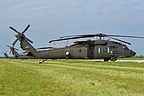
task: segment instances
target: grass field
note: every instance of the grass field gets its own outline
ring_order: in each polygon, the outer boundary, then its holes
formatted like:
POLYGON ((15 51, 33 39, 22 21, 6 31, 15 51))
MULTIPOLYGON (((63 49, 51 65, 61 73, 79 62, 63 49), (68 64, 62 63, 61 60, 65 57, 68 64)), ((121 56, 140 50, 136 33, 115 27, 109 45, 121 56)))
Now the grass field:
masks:
POLYGON ((39 64, 37 63, 41 60, 26 60, 22 61, 17 59, 9 60, 11 59, 0 59, 0 96, 144 96, 144 63, 140 63, 112 62, 96 62, 92 61, 72 60, 49 60, 47 61, 43 64, 39 64))

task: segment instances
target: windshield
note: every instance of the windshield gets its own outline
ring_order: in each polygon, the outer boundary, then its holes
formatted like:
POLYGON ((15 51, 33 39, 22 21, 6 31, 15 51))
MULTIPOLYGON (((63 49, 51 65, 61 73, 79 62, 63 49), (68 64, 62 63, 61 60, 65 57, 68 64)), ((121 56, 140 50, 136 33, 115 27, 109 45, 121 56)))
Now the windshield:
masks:
POLYGON ((127 46, 123 45, 123 49, 125 50, 129 50, 129 48, 127 46))

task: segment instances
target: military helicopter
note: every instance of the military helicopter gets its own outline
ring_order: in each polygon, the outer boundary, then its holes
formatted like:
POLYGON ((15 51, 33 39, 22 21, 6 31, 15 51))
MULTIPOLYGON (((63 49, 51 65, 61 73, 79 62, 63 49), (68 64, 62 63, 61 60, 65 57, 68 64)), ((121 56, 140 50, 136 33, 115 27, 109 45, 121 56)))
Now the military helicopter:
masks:
POLYGON ((5 52, 3 52, 5 58, 9 58, 8 53, 7 55, 7 51, 5 52))
MULTIPOLYGON (((100 39, 96 40, 76 41, 72 45, 61 48, 57 48, 49 47, 43 49, 47 49, 48 50, 42 50, 38 51, 37 49, 32 46, 33 41, 27 38, 24 33, 27 31, 30 26, 29 24, 24 30, 23 32, 19 32, 14 28, 10 26, 10 30, 11 29, 17 33, 17 35, 15 35, 17 39, 13 42, 13 46, 15 45, 18 40, 20 43, 20 47, 28 52, 29 56, 33 56, 34 58, 41 59, 45 59, 44 61, 40 62, 41 63, 42 63, 47 59, 104 59, 104 61, 109 61, 107 60, 116 61, 118 57, 119 58, 125 58, 135 56, 136 53, 132 50, 131 50, 125 45, 127 44, 131 45, 132 44, 126 41, 115 38, 113 37, 118 37, 135 38, 144 38, 144 37, 133 36, 117 35, 109 35, 100 33, 98 34, 79 35, 65 36, 61 37, 58 39, 53 40, 49 41, 49 43, 66 40, 84 38, 88 38, 97 37, 100 39), (117 40, 117 43, 116 41, 106 40, 102 39, 105 37, 112 39, 117 40)), ((44 48, 40 48, 42 49, 44 48)))
POLYGON ((33 59, 34 57, 33 56, 21 55, 15 50, 19 50, 15 48, 8 45, 6 46, 10 48, 10 53, 11 53, 15 56, 13 57, 8 57, 6 58, 10 58, 13 59, 11 58, 20 59, 33 59))

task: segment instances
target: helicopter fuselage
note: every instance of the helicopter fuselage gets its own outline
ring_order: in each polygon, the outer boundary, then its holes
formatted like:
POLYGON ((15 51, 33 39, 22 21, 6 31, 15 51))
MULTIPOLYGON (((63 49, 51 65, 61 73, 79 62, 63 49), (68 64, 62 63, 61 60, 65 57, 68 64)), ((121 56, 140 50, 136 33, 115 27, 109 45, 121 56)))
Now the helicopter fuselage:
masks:
POLYGON ((126 57, 131 57, 135 55, 136 53, 128 48, 127 46, 121 43, 116 42, 112 41, 104 40, 97 40, 93 41, 79 41, 75 42, 75 44, 61 48, 52 48, 48 50, 39 51, 38 53, 41 55, 39 55, 40 57, 38 58, 51 59, 66 59, 64 58, 71 59, 104 59, 105 61, 112 60, 112 58, 116 59, 121 57, 125 58, 126 57))

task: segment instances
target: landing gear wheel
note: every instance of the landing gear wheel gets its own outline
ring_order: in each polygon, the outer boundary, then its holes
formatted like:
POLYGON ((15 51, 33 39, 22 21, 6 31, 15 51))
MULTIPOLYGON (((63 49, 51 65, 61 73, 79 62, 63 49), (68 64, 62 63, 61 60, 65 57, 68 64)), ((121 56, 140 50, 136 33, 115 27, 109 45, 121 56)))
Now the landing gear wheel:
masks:
POLYGON ((104 58, 105 63, 106 62, 109 61, 109 58, 104 58))
POLYGON ((117 59, 116 57, 111 57, 111 61, 115 62, 117 59))

